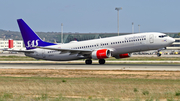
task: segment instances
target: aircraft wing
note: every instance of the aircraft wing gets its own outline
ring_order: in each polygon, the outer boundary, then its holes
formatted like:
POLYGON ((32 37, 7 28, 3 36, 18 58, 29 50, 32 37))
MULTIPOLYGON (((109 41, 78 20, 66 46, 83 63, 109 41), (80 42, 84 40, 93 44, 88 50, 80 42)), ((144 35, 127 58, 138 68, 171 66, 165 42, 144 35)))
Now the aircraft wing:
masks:
POLYGON ((60 55, 61 54, 69 52, 71 54, 82 54, 82 55, 86 54, 90 54, 93 50, 87 49, 68 49, 60 48, 46 47, 38 47, 40 46, 36 47, 36 48, 45 49, 52 50, 61 51, 60 55))

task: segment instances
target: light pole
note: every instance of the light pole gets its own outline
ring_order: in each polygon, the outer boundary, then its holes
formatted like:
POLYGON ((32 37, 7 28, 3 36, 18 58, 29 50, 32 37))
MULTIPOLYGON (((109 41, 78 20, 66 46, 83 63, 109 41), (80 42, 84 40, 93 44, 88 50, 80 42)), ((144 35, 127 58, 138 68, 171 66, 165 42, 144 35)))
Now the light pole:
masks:
POLYGON ((63 23, 61 23, 61 42, 63 45, 63 23))
POLYGON ((139 29, 139 34, 140 32, 140 25, 138 25, 139 29))
POLYGON ((132 21, 132 34, 134 34, 134 23, 132 21))
POLYGON ((123 7, 118 7, 120 8, 116 7, 115 10, 117 10, 117 21, 118 27, 117 25, 118 31, 118 37, 119 35, 119 10, 123 9, 121 8, 123 7))

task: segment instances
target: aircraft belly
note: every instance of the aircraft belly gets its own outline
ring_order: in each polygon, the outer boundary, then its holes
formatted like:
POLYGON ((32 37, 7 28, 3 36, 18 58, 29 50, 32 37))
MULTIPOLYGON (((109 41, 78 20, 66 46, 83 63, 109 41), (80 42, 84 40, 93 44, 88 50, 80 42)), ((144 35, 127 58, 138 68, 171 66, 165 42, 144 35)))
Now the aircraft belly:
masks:
POLYGON ((47 54, 46 60, 47 59, 48 60, 61 61, 65 61, 72 60, 81 59, 82 57, 76 55, 78 54, 69 55, 71 54, 67 53, 65 54, 47 54))
POLYGON ((66 61, 71 60, 84 59, 84 56, 77 56, 77 54, 71 55, 68 54, 70 53, 62 54, 56 53, 58 54, 42 54, 44 55, 38 54, 24 54, 27 56, 32 57, 38 59, 48 60, 57 61, 66 61))

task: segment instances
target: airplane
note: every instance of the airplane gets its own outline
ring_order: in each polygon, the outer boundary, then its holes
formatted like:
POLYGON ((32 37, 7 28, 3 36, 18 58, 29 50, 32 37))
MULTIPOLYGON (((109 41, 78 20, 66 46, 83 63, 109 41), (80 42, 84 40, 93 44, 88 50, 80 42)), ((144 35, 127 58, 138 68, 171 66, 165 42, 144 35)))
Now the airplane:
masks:
POLYGON ((55 61, 68 61, 72 60, 85 59, 85 64, 92 64, 92 59, 94 59, 99 60, 99 64, 105 64, 105 59, 107 58, 114 57, 117 59, 125 58, 130 57, 132 52, 146 51, 151 50, 155 50, 166 47, 170 45, 176 40, 172 38, 163 33, 155 32, 151 32, 132 34, 103 38, 90 40, 82 41, 75 41, 67 43, 61 44, 51 43, 43 41, 42 40, 24 21, 23 19, 17 19, 17 22, 19 26, 19 28, 25 44, 26 50, 15 50, 13 51, 20 52, 24 52, 26 56, 32 57, 36 59, 50 60, 55 61))

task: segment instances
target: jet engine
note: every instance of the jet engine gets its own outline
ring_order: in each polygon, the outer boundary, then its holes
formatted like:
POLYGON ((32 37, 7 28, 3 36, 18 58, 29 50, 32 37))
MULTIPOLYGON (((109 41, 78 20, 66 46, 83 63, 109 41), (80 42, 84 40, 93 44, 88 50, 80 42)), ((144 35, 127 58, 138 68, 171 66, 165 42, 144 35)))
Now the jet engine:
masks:
POLYGON ((131 57, 131 53, 126 53, 124 54, 120 54, 115 56, 116 59, 124 58, 131 57))
POLYGON ((110 50, 106 49, 101 49, 93 51, 91 55, 92 59, 102 59, 111 57, 111 53, 110 50))

